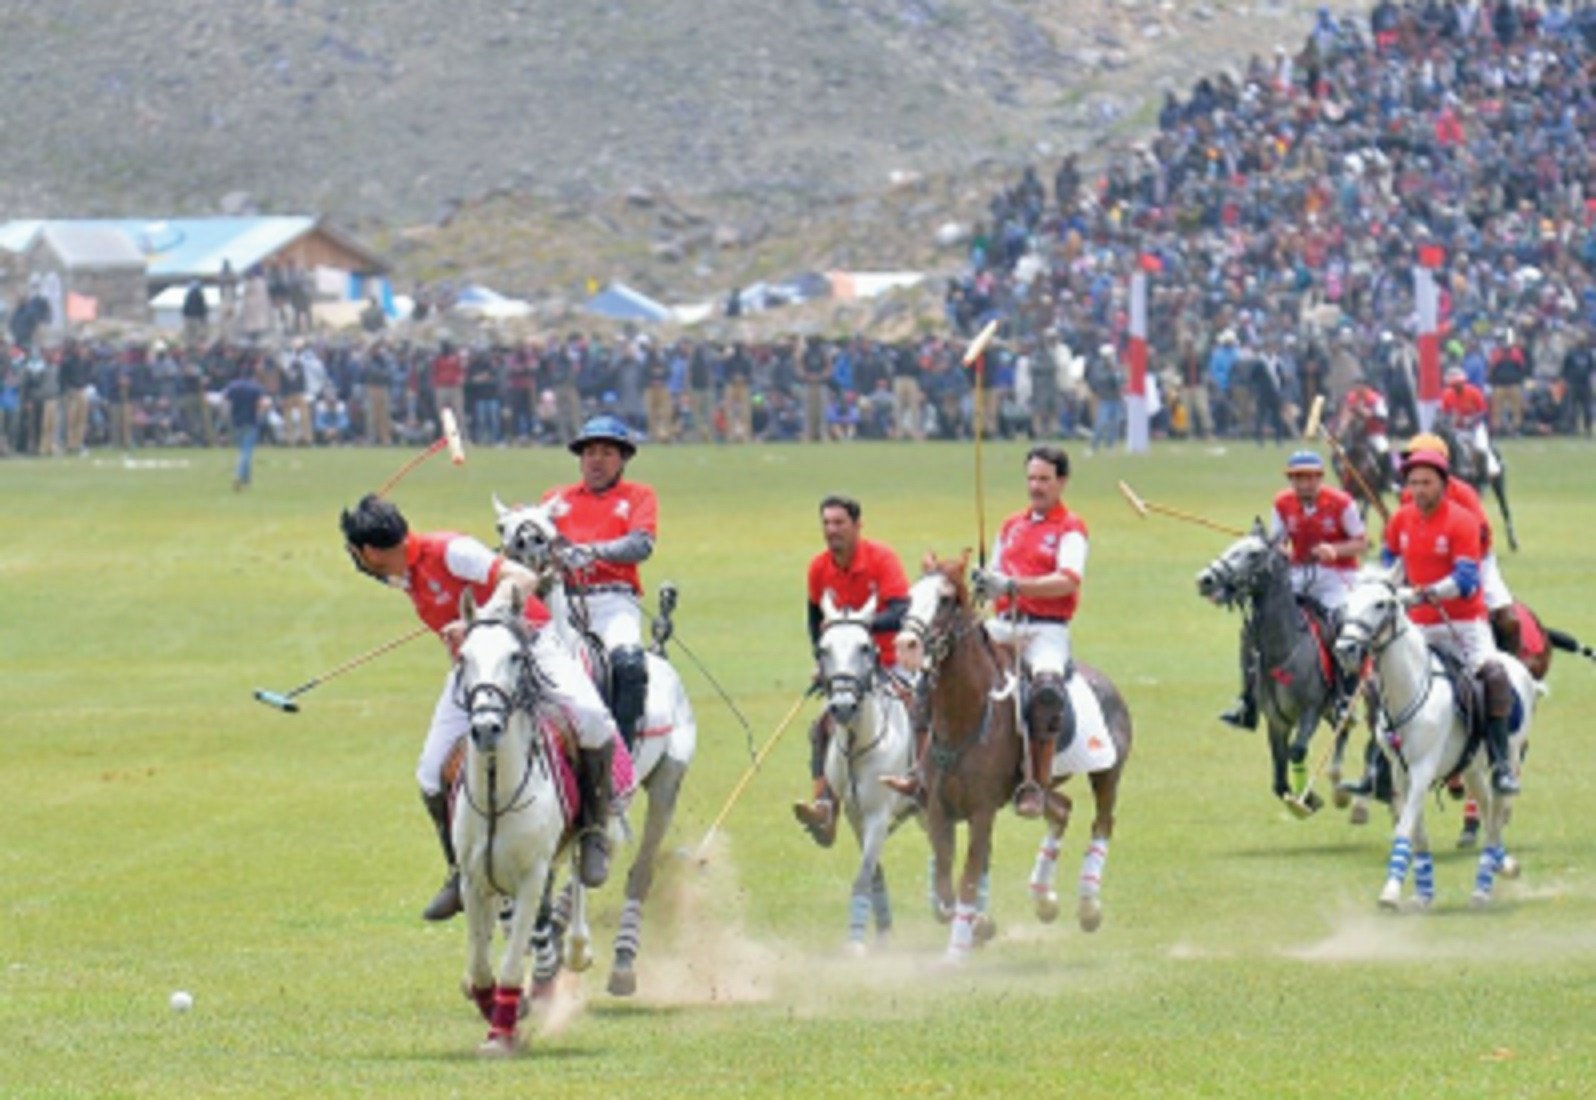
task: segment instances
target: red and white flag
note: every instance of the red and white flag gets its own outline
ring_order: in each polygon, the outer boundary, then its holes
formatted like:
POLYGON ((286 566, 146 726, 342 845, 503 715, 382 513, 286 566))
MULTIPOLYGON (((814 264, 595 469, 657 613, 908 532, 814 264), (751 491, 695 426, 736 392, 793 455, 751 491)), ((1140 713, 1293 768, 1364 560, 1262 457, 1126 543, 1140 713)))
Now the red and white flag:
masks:
POLYGON ((1440 359, 1438 293, 1434 272, 1444 258, 1443 249, 1429 244, 1418 249, 1418 265, 1414 268, 1417 321, 1416 341, 1418 366, 1417 390, 1420 427, 1422 431, 1429 431, 1439 408, 1442 390, 1442 379, 1440 359))
POLYGON ((1147 334, 1147 273, 1144 265, 1130 276, 1130 316, 1126 354, 1128 371, 1126 431, 1127 450, 1132 453, 1144 452, 1148 449, 1150 409, 1148 397, 1147 365, 1148 361, 1147 334))

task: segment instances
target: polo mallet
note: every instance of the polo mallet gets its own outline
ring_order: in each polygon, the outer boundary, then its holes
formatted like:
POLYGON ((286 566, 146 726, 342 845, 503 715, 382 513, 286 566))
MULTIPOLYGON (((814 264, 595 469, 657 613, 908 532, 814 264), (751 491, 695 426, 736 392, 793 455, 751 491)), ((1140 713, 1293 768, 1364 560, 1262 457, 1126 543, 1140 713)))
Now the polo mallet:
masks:
POLYGON ((694 852, 693 858, 702 865, 707 862, 707 850, 718 830, 747 787, 779 740, 815 689, 811 684, 797 699, 754 758, 749 767, 732 791, 726 802, 714 819, 694 852))
POLYGON ((426 448, 402 465, 376 492, 377 497, 386 496, 403 478, 433 455, 447 448, 453 464, 459 466, 465 464, 465 456, 456 418, 451 408, 445 406, 440 410, 441 436, 426 448))
POLYGON ((982 433, 985 416, 983 388, 984 384, 985 352, 996 334, 998 321, 994 318, 985 325, 965 351, 962 362, 965 367, 974 366, 974 419, 975 481, 978 528, 978 565, 984 569, 986 562, 984 491, 984 481, 982 461, 982 433))
MULTIPOLYGON (((1281 798, 1290 812, 1299 819, 1305 819, 1317 812, 1319 805, 1312 802, 1314 784, 1325 771, 1337 748, 1347 734, 1355 717, 1355 707, 1372 672, 1373 664, 1372 657, 1366 657, 1356 685, 1350 696, 1346 711, 1332 732, 1332 737, 1312 775, 1308 777, 1300 792, 1289 792, 1281 798)), ((1306 768, 1304 764, 1295 763, 1290 766, 1293 784, 1301 781, 1306 768)))
POLYGON ((705 665, 675 632, 674 624, 670 617, 677 605, 678 591, 672 582, 666 581, 659 587, 659 604, 660 614, 654 619, 651 628, 656 652, 663 658, 665 642, 673 640, 675 644, 691 661, 727 706, 744 730, 748 755, 752 761, 755 757, 753 742, 753 733, 750 723, 726 691, 705 665))
POLYGON ((1373 491, 1356 467, 1350 460, 1334 434, 1322 421, 1324 397, 1321 393, 1315 397, 1304 427, 1304 439, 1311 440, 1320 434, 1328 442, 1344 469, 1348 470, 1366 498, 1372 502, 1384 521, 1389 522, 1390 515, 1380 496, 1373 491))
POLYGON ((357 656, 286 692, 280 693, 258 688, 254 692, 254 699, 287 713, 296 713, 301 709, 295 698, 330 680, 369 662, 376 658, 432 631, 429 626, 422 624, 414 629, 377 647, 357 656))
POLYGON ((1144 519, 1150 512, 1185 521, 1236 537, 1244 537, 1249 533, 1245 530, 1215 521, 1193 513, 1147 501, 1138 495, 1124 480, 1119 480, 1118 488, 1134 511, 1144 519))

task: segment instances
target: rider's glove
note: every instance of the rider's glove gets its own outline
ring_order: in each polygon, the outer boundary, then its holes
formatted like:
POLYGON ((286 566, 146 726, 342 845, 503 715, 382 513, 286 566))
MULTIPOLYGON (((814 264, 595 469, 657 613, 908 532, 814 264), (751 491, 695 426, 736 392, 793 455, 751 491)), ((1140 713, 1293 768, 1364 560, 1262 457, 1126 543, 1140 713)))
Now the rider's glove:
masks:
POLYGON ((583 544, 567 544, 560 552, 561 563, 567 570, 579 572, 590 568, 597 559, 594 551, 590 546, 583 544))
POLYGON ((1016 587, 1014 579, 997 571, 978 568, 972 572, 971 581, 973 592, 978 600, 991 601, 1004 597, 1012 597, 1015 593, 1016 587))

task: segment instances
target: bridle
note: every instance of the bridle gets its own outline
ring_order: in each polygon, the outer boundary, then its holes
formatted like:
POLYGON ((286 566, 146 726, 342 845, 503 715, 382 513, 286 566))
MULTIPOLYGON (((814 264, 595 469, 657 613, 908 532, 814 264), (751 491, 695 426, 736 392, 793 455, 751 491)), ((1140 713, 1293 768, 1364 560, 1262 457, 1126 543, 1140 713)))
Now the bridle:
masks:
MULTIPOLYGON (((915 616, 911 610, 905 613, 900 630, 911 635, 921 644, 924 655, 923 682, 934 682, 936 670, 973 626, 979 626, 974 617, 958 615, 957 599, 947 594, 939 594, 937 609, 930 622, 915 616)), ((934 570, 924 575, 938 575, 946 581, 946 576, 934 570)))
MULTIPOLYGON (((839 671, 823 675, 820 682, 827 695, 844 692, 862 700, 876 685, 879 662, 878 658, 872 659, 866 671, 862 674, 846 671, 839 671)), ((820 634, 822 638, 835 627, 852 626, 862 628, 873 649, 875 639, 869 634, 868 624, 859 618, 843 617, 827 621, 821 626, 820 634)))
MULTIPOLYGON (((1343 621, 1340 632, 1362 648, 1368 659, 1377 662, 1402 633, 1402 614, 1396 598, 1396 588, 1385 581, 1380 581, 1391 595, 1391 608, 1372 629, 1360 619, 1348 618, 1343 621)), ((1425 707, 1437 679, 1446 679, 1444 670, 1426 646, 1425 659, 1429 674, 1425 679, 1425 688, 1398 714, 1393 716, 1386 707, 1382 693, 1380 700, 1381 709, 1386 711, 1386 736, 1395 743, 1400 742, 1399 732, 1425 707)))
POLYGON ((466 687, 458 667, 455 676, 455 700, 470 717, 469 734, 473 747, 483 756, 487 773, 486 805, 479 805, 469 785, 470 769, 462 769, 460 779, 461 798, 472 811, 487 822, 486 873, 489 884, 502 895, 511 896, 496 880, 492 864, 496 827, 502 818, 531 806, 536 799, 537 791, 528 791, 535 769, 541 768, 547 776, 550 768, 535 730, 527 746, 528 763, 506 806, 498 807, 497 790, 498 750, 500 738, 508 731, 512 716, 520 711, 532 718, 542 693, 543 678, 531 651, 531 638, 518 618, 481 617, 467 623, 466 638, 479 629, 498 628, 510 632, 516 643, 519 670, 509 690, 494 681, 484 680, 466 687), (495 730, 490 740, 484 733, 485 727, 495 730))

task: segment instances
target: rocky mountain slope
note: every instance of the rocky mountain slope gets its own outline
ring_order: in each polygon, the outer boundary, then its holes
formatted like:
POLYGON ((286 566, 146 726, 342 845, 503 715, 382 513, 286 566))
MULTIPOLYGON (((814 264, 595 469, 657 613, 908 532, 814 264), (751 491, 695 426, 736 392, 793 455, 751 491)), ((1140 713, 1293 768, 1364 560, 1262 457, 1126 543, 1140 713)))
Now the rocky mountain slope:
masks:
POLYGON ((553 300, 580 293, 587 280, 625 277, 678 297, 785 270, 848 262, 883 267, 925 263, 936 225, 980 212, 993 180, 1068 149, 1088 149, 1148 125, 1163 91, 1282 42, 1300 42, 1313 5, 1302 0, 1053 0, 739 0, 735 3, 520 0, 456 0, 448 5, 372 0, 241 0, 205 5, 53 0, 0 13, 9 59, 1 74, 0 140, 9 153, 0 205, 10 215, 322 211, 391 249, 404 277, 481 276, 512 292, 553 300))

